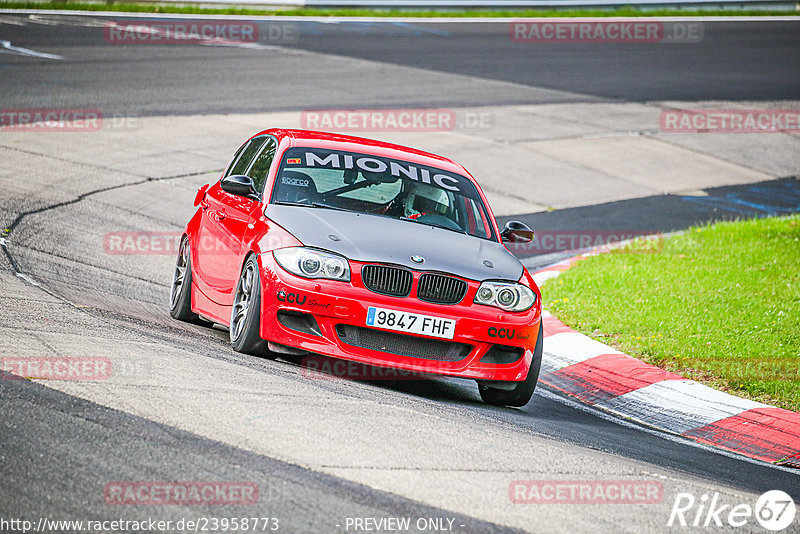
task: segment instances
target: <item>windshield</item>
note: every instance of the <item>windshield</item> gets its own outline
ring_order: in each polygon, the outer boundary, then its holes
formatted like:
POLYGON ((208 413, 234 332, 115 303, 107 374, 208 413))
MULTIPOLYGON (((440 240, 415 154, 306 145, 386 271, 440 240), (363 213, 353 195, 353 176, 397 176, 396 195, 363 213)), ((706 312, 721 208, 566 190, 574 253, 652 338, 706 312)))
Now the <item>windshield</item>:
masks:
POLYGON ((472 181, 463 176, 432 167, 372 155, 313 148, 291 148, 284 155, 271 198, 271 203, 300 205, 337 209, 384 216, 436 226, 486 239, 495 239, 486 209, 472 181))

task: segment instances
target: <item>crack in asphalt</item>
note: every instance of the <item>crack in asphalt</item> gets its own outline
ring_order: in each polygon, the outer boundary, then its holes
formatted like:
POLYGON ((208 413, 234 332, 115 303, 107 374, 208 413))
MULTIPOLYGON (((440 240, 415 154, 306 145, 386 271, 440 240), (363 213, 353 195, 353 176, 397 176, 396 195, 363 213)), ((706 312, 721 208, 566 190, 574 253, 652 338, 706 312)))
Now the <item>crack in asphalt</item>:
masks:
MULTIPOLYGON (((73 164, 86 166, 96 169, 112 171, 116 173, 144 178, 140 180, 101 188, 79 194, 75 198, 19 213, 9 226, 3 230, 3 235, 0 239, 0 245, 15 274, 30 284, 67 303, 74 307, 78 307, 67 299, 36 283, 23 272, 9 250, 9 237, 13 231, 22 221, 27 216, 39 214, 44 212, 78 203, 94 195, 123 188, 137 186, 156 181, 163 181, 222 172, 223 169, 216 169, 159 177, 147 176, 120 170, 114 168, 74 161, 66 158, 61 158, 8 146, 2 144, 3 148, 66 162, 73 164)), ((29 247, 33 250, 47 254, 52 254, 29 247)))
POLYGON ((139 178, 147 178, 146 175, 136 173, 102 165, 73 160, 68 158, 53 156, 53 155, 6 145, 0 145, 0 147, 22 153, 41 157, 57 161, 60 161, 79 166, 83 166, 100 170, 112 171, 118 174, 122 174, 139 178))

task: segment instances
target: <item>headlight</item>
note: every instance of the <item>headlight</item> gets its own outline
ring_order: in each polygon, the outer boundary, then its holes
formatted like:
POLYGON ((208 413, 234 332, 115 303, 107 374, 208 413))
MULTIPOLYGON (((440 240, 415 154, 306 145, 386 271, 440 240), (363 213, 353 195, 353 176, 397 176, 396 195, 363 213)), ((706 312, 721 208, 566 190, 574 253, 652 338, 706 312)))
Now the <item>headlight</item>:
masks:
POLYGON ((273 251, 273 255, 280 266, 291 273, 304 278, 320 278, 344 281, 350 281, 350 272, 348 260, 340 255, 320 250, 301 247, 290 247, 273 251))
POLYGON ((516 312, 526 311, 533 306, 536 300, 536 295, 532 290, 523 284, 508 282, 498 282, 488 281, 482 283, 475 296, 474 303, 484 305, 497 307, 507 311, 516 312))

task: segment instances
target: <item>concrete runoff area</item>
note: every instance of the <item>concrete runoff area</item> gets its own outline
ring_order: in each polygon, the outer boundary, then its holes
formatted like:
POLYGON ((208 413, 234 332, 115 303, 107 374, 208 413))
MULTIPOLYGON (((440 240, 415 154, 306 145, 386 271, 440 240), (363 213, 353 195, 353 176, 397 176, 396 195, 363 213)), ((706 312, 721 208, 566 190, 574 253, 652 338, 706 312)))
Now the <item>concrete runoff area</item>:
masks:
MULTIPOLYGON (((444 155, 464 165, 483 186, 495 215, 504 216, 603 203, 655 195, 690 192, 712 187, 754 183, 797 174, 800 164, 800 136, 791 133, 689 134, 657 133, 659 115, 666 105, 626 103, 584 103, 569 105, 490 106, 452 109, 455 120, 453 130, 421 132, 343 130, 352 134, 394 142, 444 155), (741 147, 749 146, 745 157, 741 147)), ((137 117, 107 119, 99 132, 6 132, 3 137, 9 164, 4 172, 11 173, 34 160, 64 159, 58 173, 13 185, 8 191, 10 201, 29 197, 30 189, 45 182, 62 184, 52 192, 59 199, 92 190, 89 181, 64 181, 70 173, 103 173, 105 168, 117 170, 103 175, 105 187, 158 176, 162 178, 220 172, 238 146, 249 136, 268 127, 297 128, 310 125, 305 111, 257 114, 236 114, 176 117, 137 117), (176 144, 179 139, 184 142, 171 159, 157 148, 176 144), (60 146, 71 156, 67 160, 58 155, 60 146)), ((722 102, 695 104, 688 108, 725 107, 722 102)), ((786 103, 785 108, 800 106, 799 101, 786 103)), ((13 211, 4 212, 7 220, 13 211)))

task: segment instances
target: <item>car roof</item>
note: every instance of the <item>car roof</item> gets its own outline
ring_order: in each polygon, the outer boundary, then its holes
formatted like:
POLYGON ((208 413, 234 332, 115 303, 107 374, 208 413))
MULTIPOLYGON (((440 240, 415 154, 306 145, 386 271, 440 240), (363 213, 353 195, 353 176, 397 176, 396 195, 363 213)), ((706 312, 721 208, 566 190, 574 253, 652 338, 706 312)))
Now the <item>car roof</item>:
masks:
POLYGON ((377 140, 342 134, 320 131, 293 129, 267 129, 256 135, 268 134, 275 136, 279 141, 289 138, 291 147, 305 147, 334 149, 387 157, 439 168, 448 171, 457 173, 474 180, 467 170, 461 165, 446 157, 405 146, 377 140))

